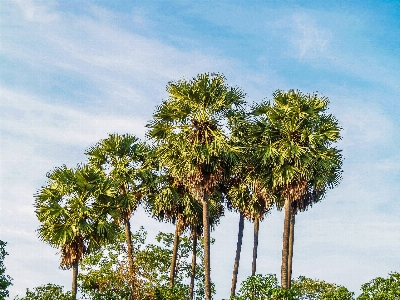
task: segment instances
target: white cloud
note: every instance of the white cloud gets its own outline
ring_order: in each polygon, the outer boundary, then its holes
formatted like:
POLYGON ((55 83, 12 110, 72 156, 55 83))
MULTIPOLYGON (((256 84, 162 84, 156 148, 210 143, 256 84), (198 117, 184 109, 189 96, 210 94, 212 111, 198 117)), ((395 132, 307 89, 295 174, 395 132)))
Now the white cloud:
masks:
POLYGON ((124 133, 129 132, 143 138, 145 130, 145 121, 139 118, 133 118, 121 117, 117 115, 96 115, 71 107, 58 105, 54 105, 43 102, 36 98, 22 92, 15 91, 5 88, 1 88, 2 102, 1 101, 2 112, 1 127, 3 131, 16 136, 22 136, 31 138, 49 140, 55 143, 66 143, 76 145, 88 145, 105 137, 107 133, 120 132, 124 133))
POLYGON ((314 59, 321 56, 319 55, 324 52, 328 49, 331 38, 331 33, 318 27, 314 19, 307 15, 298 13, 293 15, 289 23, 292 28, 293 32, 291 39, 293 45, 299 52, 299 57, 302 58, 314 59))

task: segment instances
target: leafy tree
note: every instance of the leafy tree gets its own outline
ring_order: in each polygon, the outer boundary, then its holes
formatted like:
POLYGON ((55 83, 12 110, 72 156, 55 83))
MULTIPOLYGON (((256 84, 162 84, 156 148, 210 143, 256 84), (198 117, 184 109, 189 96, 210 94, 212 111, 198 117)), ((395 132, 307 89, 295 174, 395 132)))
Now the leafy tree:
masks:
POLYGON ((84 166, 79 166, 75 169, 70 169, 64 166, 55 169, 47 174, 48 181, 47 185, 41 188, 35 196, 35 212, 41 224, 38 230, 39 238, 54 247, 61 248, 61 260, 60 267, 67 269, 72 268, 73 273, 72 288, 72 297, 76 299, 77 285, 78 265, 86 253, 99 248, 102 243, 112 238, 116 230, 115 226, 109 222, 104 215, 99 214, 99 211, 92 206, 99 197, 106 196, 111 193, 110 185, 99 170, 84 166))
POLYGON ((1 240, 0 241, 0 299, 4 299, 9 296, 9 292, 7 289, 11 284, 12 286, 12 280, 13 280, 10 276, 5 274, 6 269, 4 263, 5 256, 9 255, 8 254, 5 250, 7 243, 1 240))
POLYGON ((389 274, 387 278, 378 277, 374 279, 369 282, 362 285, 361 290, 362 288, 362 294, 356 299, 361 300, 373 299, 380 300, 395 300, 400 299, 400 273, 394 272, 389 274))
POLYGON ((229 116, 243 103, 244 93, 237 88, 231 88, 226 85, 224 76, 217 74, 201 74, 191 80, 180 80, 176 82, 170 82, 167 87, 169 98, 160 105, 153 117, 153 121, 148 124, 150 130, 148 134, 157 144, 157 152, 163 166, 167 167, 170 174, 184 184, 195 199, 203 204, 204 254, 206 299, 211 300, 210 261, 210 240, 209 201, 210 197, 224 179, 229 171, 229 167, 236 158, 236 150, 231 147, 228 142, 228 134, 229 116))
POLYGON ((283 237, 281 280, 282 287, 290 288, 291 276, 290 267, 288 263, 292 204, 296 203, 300 209, 305 209, 313 203, 320 201, 327 188, 331 188, 338 184, 340 177, 342 160, 340 151, 330 145, 340 139, 338 122, 332 115, 325 113, 329 102, 327 98, 314 94, 304 94, 298 91, 283 92, 278 90, 273 95, 273 103, 263 102, 254 109, 254 113, 258 118, 253 130, 252 142, 257 145, 256 154, 259 158, 259 162, 271 174, 263 177, 267 181, 265 185, 270 186, 281 195, 285 213, 283 237))
POLYGON ((28 289, 26 290, 26 294, 24 297, 20 298, 18 296, 13 299, 15 300, 55 300, 53 299, 62 300, 70 300, 74 299, 71 294, 71 292, 65 292, 63 291, 63 287, 57 285, 51 284, 46 284, 48 285, 44 285, 34 288, 32 291, 28 289))
MULTIPOLYGON (((309 300, 354 300, 354 293, 348 291, 345 287, 319 280, 315 280, 301 276, 293 281, 291 289, 280 287, 277 279, 275 275, 271 275, 264 276, 258 273, 257 275, 248 277, 242 284, 237 297, 231 297, 232 300, 257 300, 276 299, 309 300)), ((365 298, 369 300, 373 298, 365 298)))
POLYGON ((354 293, 349 291, 345 287, 319 280, 315 280, 301 276, 292 282, 292 289, 296 291, 297 299, 302 300, 350 300, 354 299, 354 293))
MULTIPOLYGON (((189 258, 191 251, 191 239, 184 237, 181 238, 181 245, 178 252, 176 280, 174 287, 169 287, 169 270, 174 238, 174 234, 159 233, 156 239, 158 244, 145 244, 147 234, 142 227, 140 230, 132 235, 135 268, 137 271, 138 285, 134 295, 129 287, 129 274, 126 247, 126 243, 124 243, 124 235, 122 234, 111 244, 104 247, 102 251, 96 252, 86 255, 81 264, 81 272, 79 276, 80 289, 86 298, 99 300, 124 299, 148 299, 150 300, 168 298, 175 293, 177 298, 174 299, 187 299, 189 294, 189 288, 186 283, 191 271, 189 258)), ((201 264, 197 264, 196 279, 197 285, 195 291, 197 300, 204 299, 204 266, 201 264)), ((200 244, 197 249, 198 253, 202 257, 202 249, 200 244)))
POLYGON ((164 285, 165 286, 160 286, 155 288, 152 294, 148 296, 145 300, 184 300, 188 299, 188 293, 187 286, 177 283, 179 284, 176 284, 172 287, 164 285))
POLYGON ((297 299, 294 291, 289 289, 283 288, 280 287, 276 276, 271 274, 264 276, 259 274, 252 276, 248 277, 245 281, 242 282, 237 296, 234 296, 229 299, 234 300, 276 300, 280 299, 293 300, 297 299))
POLYGON ((132 280, 131 285, 134 290, 135 274, 132 248, 130 219, 132 214, 146 194, 146 184, 151 174, 148 169, 144 167, 146 160, 149 155, 150 149, 136 137, 128 134, 123 135, 115 134, 110 134, 108 138, 102 140, 87 150, 86 154, 90 156, 89 160, 90 164, 104 171, 106 175, 115 188, 115 193, 110 197, 99 198, 99 202, 97 205, 103 212, 111 215, 115 221, 119 224, 123 223, 126 238, 129 268, 129 276, 132 280))

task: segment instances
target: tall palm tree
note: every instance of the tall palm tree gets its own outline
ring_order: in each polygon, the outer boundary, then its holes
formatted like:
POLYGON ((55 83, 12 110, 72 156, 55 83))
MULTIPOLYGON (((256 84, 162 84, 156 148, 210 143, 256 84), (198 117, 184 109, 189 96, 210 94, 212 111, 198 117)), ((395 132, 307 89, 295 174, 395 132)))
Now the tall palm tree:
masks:
POLYGON ((152 191, 146 204, 148 210, 152 216, 160 221, 172 222, 175 226, 174 242, 173 247, 170 270, 170 287, 173 287, 175 282, 176 266, 179 242, 180 235, 182 234, 189 225, 188 222, 187 217, 184 213, 186 204, 190 199, 190 195, 185 192, 185 187, 172 177, 164 174, 160 174, 155 178, 156 182, 153 182, 152 191))
MULTIPOLYGON (((157 182, 153 187, 153 191, 148 198, 147 205, 147 209, 153 217, 161 221, 171 222, 175 224, 175 229, 174 244, 171 262, 170 275, 170 287, 174 286, 177 267, 176 266, 179 241, 180 236, 186 229, 190 229, 190 234, 193 241, 192 262, 190 281, 190 299, 193 299, 194 293, 194 280, 196 273, 196 261, 197 239, 201 235, 203 230, 202 221, 202 206, 200 202, 196 201, 183 184, 171 176, 162 173, 157 178, 157 182)), ((210 211, 210 223, 211 229, 219 223, 219 219, 223 214, 223 196, 219 193, 215 193, 211 196, 209 205, 210 211)))
POLYGON ((123 223, 125 232, 127 247, 127 254, 131 279, 131 287, 134 295, 135 277, 134 262, 131 235, 131 226, 130 221, 132 213, 136 210, 140 202, 146 194, 147 182, 151 173, 145 166, 146 161, 149 155, 150 148, 134 136, 129 134, 120 135, 118 134, 110 134, 109 137, 100 141, 91 147, 85 152, 89 157, 89 163, 94 166, 103 171, 116 188, 116 192, 113 197, 103 198, 98 204, 99 208, 111 215, 118 224, 123 223))
POLYGON ((323 160, 317 159, 314 164, 314 170, 313 177, 307 185, 307 192, 300 197, 295 201, 291 202, 290 215, 289 243, 288 256, 288 287, 291 288, 291 282, 293 254, 295 219, 296 214, 306 210, 316 203, 320 201, 325 197, 327 190, 334 187, 339 183, 341 176, 341 171, 342 159, 338 151, 334 150, 324 156, 323 160))
POLYGON ((239 88, 231 88, 226 85, 224 76, 217 74, 205 74, 199 75, 191 80, 180 80, 176 82, 170 82, 167 87, 169 98, 158 107, 152 121, 147 125, 150 129, 147 135, 157 143, 158 154, 163 165, 167 166, 172 175, 185 185, 196 200, 202 203, 203 210, 205 283, 206 296, 207 300, 211 299, 210 270, 210 245, 209 198, 229 171, 229 167, 236 158, 235 149, 228 144, 229 125, 229 117, 243 102, 244 94, 239 88))
POLYGON ((283 238, 281 277, 282 287, 289 287, 290 275, 288 268, 291 210, 291 203, 304 198, 307 203, 319 201, 318 194, 328 187, 332 187, 339 183, 340 178, 342 159, 339 151, 331 145, 340 139, 340 128, 336 119, 331 115, 327 113, 328 99, 317 94, 304 94, 299 91, 292 90, 284 92, 278 90, 273 95, 273 103, 264 102, 255 108, 254 114, 258 116, 257 128, 254 132, 254 137, 258 148, 256 152, 262 164, 272 170, 270 179, 272 187, 280 193, 284 202, 283 206, 285 212, 283 238))
POLYGON ((231 296, 235 295, 242 240, 244 225, 244 219, 250 220, 254 223, 253 246, 252 275, 255 275, 258 245, 259 223, 271 209, 275 200, 271 189, 268 185, 269 181, 264 178, 270 173, 265 168, 261 168, 256 156, 254 155, 256 146, 251 139, 254 121, 249 118, 249 114, 243 111, 238 114, 234 120, 233 125, 232 143, 241 149, 240 158, 234 168, 233 176, 228 184, 227 190, 228 206, 239 212, 240 216, 239 221, 239 227, 237 247, 231 287, 231 296))
POLYGON ((107 221, 107 217, 100 214, 93 206, 99 197, 110 195, 112 191, 111 185, 106 179, 101 172, 88 166, 79 166, 75 169, 70 169, 65 166, 55 169, 47 174, 48 181, 47 185, 41 188, 35 195, 35 212, 41 224, 37 231, 40 238, 54 247, 60 248, 61 256, 61 260, 60 267, 67 269, 72 268, 73 273, 72 282, 72 294, 75 300, 77 292, 77 285, 78 265, 85 254, 99 247, 104 243, 112 239, 116 231, 115 226, 107 221))

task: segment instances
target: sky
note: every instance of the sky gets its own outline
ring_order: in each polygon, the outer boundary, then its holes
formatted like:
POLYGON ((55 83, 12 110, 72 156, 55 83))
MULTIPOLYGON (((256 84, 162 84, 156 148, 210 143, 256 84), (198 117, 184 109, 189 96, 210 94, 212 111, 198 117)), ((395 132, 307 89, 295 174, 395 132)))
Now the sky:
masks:
MULTIPOLYGON (((0 239, 7 242, 6 273, 14 278, 9 296, 22 295, 26 289, 49 283, 62 285, 70 289, 71 273, 58 268, 60 259, 57 250, 39 240, 36 231, 39 226, 33 207, 35 192, 46 183, 46 172, 64 164, 71 167, 87 160, 83 152, 90 146, 112 133, 131 133, 145 140, 146 126, 156 108, 167 95, 165 88, 169 81, 193 77, 202 72, 218 72, 224 74, 229 85, 241 87, 246 93, 249 105, 271 98, 275 90, 298 89, 305 93, 317 92, 330 99, 329 112, 336 116, 342 128, 342 139, 337 145, 344 155, 343 178, 339 186, 329 192, 324 200, 296 217, 293 269, 293 277, 301 275, 342 285, 359 295, 361 285, 378 276, 386 277, 390 271, 400 271, 400 84, 400 1, 182 1, 6 0, 0 2, 0 144, 1 154, 0 193, 0 239)), ((227 211, 220 224, 211 234, 216 241, 211 250, 211 277, 217 288, 216 299, 228 298, 229 294, 237 239, 238 215, 227 211)), ((260 225, 260 234, 257 273, 280 275, 283 217, 283 212, 273 211, 260 225)), ((143 225, 148 232, 151 240, 160 230, 173 232, 173 227, 153 220, 141 208, 131 217, 134 231, 143 225)), ((252 224, 246 221, 239 273, 239 283, 251 274, 252 224)))

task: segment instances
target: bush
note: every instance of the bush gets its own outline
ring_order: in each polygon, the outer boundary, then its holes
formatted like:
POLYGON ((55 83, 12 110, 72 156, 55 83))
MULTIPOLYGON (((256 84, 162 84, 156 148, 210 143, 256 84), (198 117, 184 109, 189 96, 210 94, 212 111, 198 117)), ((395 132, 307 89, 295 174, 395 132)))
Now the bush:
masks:
POLYGON ((294 291, 283 288, 280 287, 276 276, 271 274, 264 276, 260 274, 248 277, 241 285, 238 295, 234 297, 231 297, 231 300, 279 300, 277 299, 296 300, 294 291))
POLYGON ((292 282, 292 288, 297 295, 297 299, 302 300, 350 300, 354 299, 354 293, 350 292, 345 287, 319 280, 310 279, 303 276, 301 276, 292 282))
POLYGON ((356 300, 366 300, 370 299, 379 300, 396 300, 400 299, 400 273, 395 272, 389 274, 388 278, 384 278, 378 277, 374 279, 369 282, 362 285, 361 290, 362 288, 362 294, 356 300))

